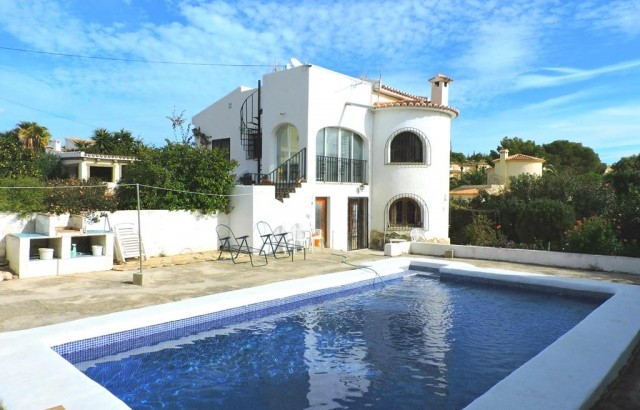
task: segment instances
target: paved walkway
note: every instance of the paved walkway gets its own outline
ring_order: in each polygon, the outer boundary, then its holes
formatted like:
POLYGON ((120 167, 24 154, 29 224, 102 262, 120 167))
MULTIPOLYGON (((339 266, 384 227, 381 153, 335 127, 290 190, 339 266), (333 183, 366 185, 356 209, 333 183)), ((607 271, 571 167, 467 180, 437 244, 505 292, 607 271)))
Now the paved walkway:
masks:
MULTIPOLYGON (((301 253, 297 254, 292 262, 290 258, 274 259, 270 256, 268 265, 254 268, 248 263, 233 264, 230 260, 216 260, 217 253, 190 254, 164 258, 153 258, 143 263, 143 271, 148 282, 144 287, 132 285, 133 274, 139 270, 139 261, 116 266, 111 271, 18 280, 0 282, 0 333, 64 322, 81 318, 175 301, 286 280, 330 273, 351 269, 345 262, 356 265, 362 262, 387 258, 380 252, 368 250, 345 253, 326 250, 322 252, 309 253, 304 261, 301 253)), ((615 385, 594 408, 600 410, 629 409, 640 409, 640 349, 636 349, 636 353, 615 385)), ((585 271, 501 262, 455 258, 480 267, 497 267, 505 269, 633 284, 640 284, 640 275, 585 271)))

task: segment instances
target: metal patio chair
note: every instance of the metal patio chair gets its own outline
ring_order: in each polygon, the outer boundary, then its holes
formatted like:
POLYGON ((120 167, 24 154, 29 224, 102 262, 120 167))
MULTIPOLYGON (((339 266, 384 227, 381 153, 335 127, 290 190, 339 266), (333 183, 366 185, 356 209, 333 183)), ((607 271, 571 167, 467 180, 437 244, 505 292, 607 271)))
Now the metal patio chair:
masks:
POLYGON ((266 265, 268 263, 266 254, 262 255, 262 251, 248 246, 248 235, 237 237, 228 225, 220 224, 215 228, 220 242, 220 252, 217 260, 220 260, 224 251, 229 252, 231 259, 234 264, 238 263, 236 260, 240 253, 247 254, 253 267, 266 265), (264 256, 265 262, 264 264, 257 265, 254 263, 253 256, 254 252, 260 256, 264 256))
POLYGON ((263 242, 260 251, 260 255, 264 254, 266 258, 267 253, 271 253, 278 260, 278 254, 280 250, 287 253, 290 257, 293 262, 295 251, 302 250, 304 254, 304 258, 306 261, 306 249, 303 245, 296 244, 294 236, 292 232, 275 232, 267 222, 263 221, 259 221, 257 224, 257 229, 263 242))

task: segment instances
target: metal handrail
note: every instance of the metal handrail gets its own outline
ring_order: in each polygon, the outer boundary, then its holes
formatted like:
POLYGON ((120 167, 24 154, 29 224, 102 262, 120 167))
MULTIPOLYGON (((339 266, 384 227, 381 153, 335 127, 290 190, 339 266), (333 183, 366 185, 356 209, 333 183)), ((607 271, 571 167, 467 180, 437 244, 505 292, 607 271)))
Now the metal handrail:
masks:
POLYGON ((367 160, 360 160, 327 156, 322 156, 318 155, 316 158, 316 181, 329 182, 358 183, 368 183, 367 164, 367 160))

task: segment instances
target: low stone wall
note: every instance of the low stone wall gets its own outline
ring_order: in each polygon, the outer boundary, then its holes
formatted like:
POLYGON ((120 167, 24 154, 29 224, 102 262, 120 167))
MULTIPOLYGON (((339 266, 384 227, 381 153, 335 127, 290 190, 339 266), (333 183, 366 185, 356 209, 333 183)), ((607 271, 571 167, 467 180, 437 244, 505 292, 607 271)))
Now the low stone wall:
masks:
POLYGON ((386 244, 384 253, 390 256, 396 256, 405 253, 444 257, 446 251, 453 251, 453 257, 472 259, 492 260, 509 262, 579 269, 640 274, 640 258, 571 253, 530 250, 458 245, 447 245, 416 242, 406 243, 386 244))

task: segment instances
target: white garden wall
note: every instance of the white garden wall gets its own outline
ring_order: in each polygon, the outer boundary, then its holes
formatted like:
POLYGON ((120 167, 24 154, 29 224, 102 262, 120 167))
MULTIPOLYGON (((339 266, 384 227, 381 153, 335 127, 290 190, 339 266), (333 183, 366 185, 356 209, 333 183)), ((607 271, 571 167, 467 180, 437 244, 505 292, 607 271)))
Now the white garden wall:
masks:
MULTIPOLYGON (((218 245, 215 230, 219 220, 218 216, 206 215, 184 211, 144 210, 140 214, 142 237, 145 250, 148 257, 176 255, 186 253, 209 251, 217 249, 218 245)), ((0 217, 0 261, 6 261, 6 235, 10 233, 27 233, 34 232, 35 225, 34 220, 35 216, 29 219, 21 219, 15 215, 2 213, 0 217)), ((109 214, 108 219, 104 219, 96 224, 90 225, 89 229, 108 229, 119 223, 134 223, 137 227, 138 223, 137 211, 119 211, 109 214)), ((224 222, 224 213, 219 219, 224 222)))
POLYGON ((500 261, 577 269, 600 270, 610 272, 619 272, 640 274, 640 259, 638 258, 598 255, 530 250, 457 245, 446 245, 414 242, 406 243, 389 244, 385 245, 385 253, 395 257, 408 249, 408 253, 443 257, 446 250, 454 250, 454 257, 500 261))

